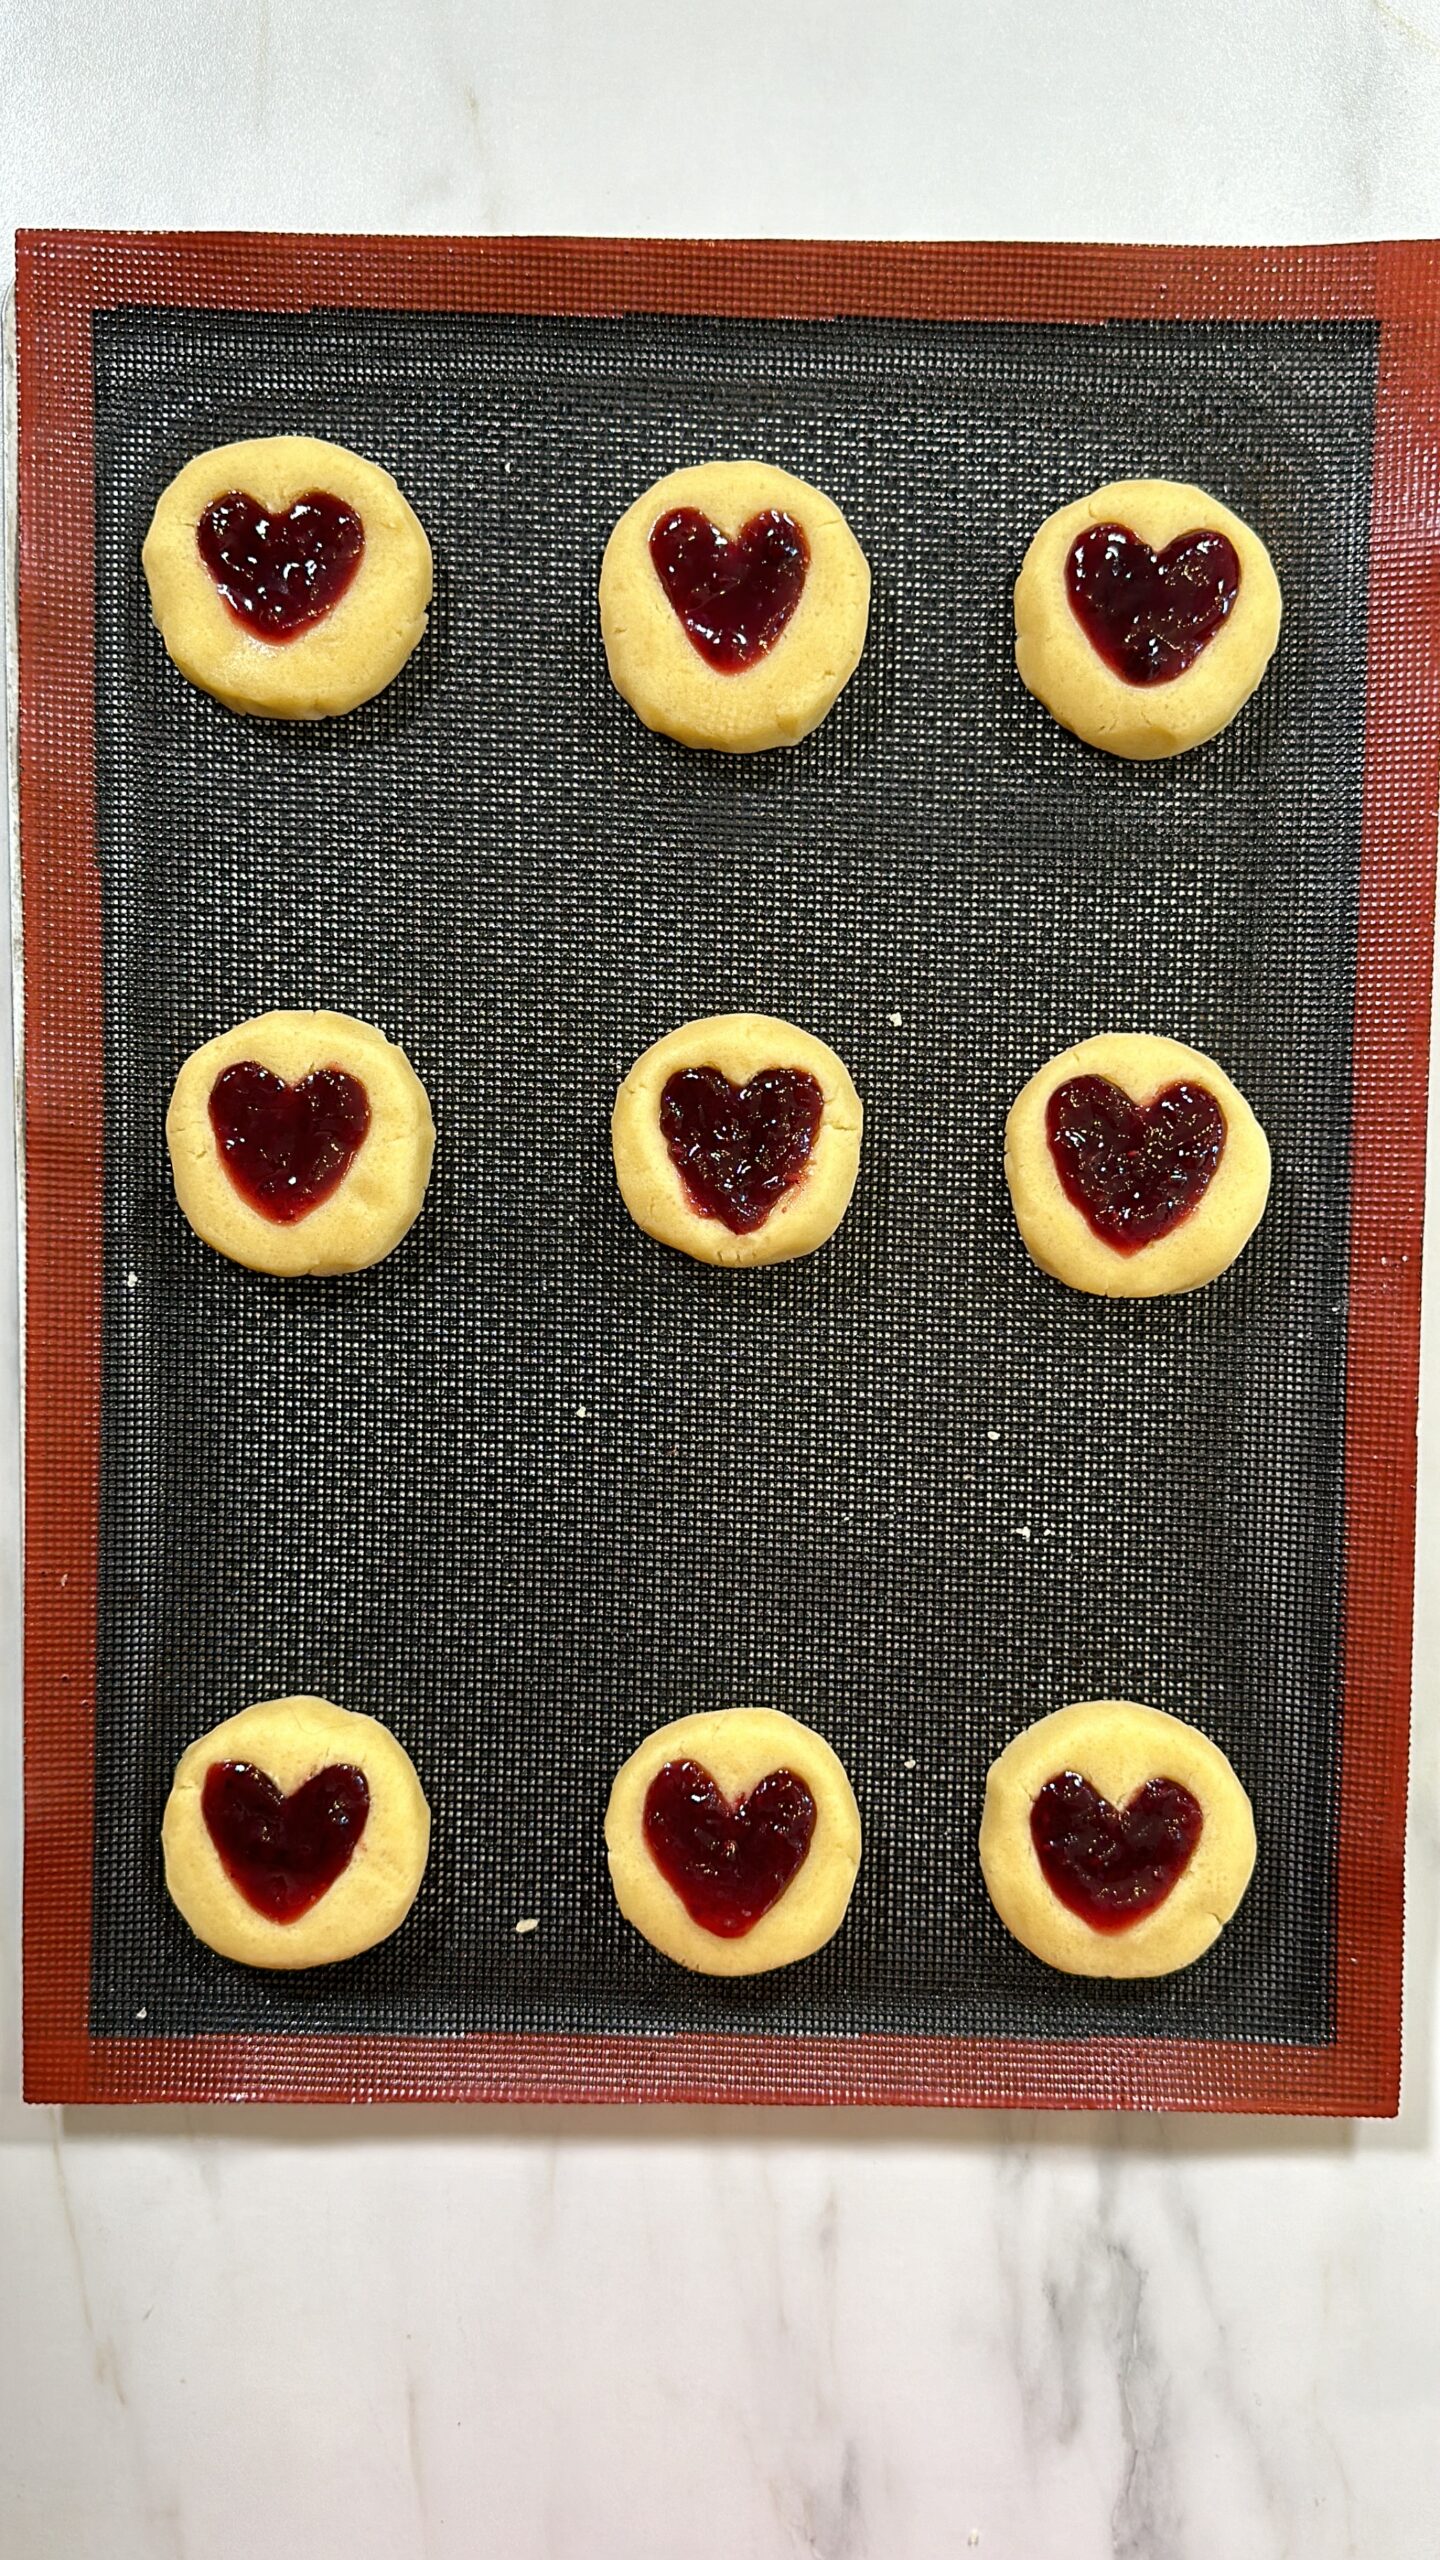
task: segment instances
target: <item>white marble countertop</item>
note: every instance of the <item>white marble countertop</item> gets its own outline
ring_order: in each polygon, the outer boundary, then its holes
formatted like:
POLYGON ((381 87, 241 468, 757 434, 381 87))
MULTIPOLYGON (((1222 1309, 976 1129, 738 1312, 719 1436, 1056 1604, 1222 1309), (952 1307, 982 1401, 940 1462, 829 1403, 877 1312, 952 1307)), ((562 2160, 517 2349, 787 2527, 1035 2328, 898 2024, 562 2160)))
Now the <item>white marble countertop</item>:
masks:
MULTIPOLYGON (((1435 1359, 1430 1358, 1422 1584, 1404 2112, 1394 2125, 666 2114, 26 2112, 17 2101, 18 1709, 14 1194, 0 1161, 0 1625, 5 1643, 0 1748, 0 2553, 8 2560, 222 2560, 283 2549, 335 2560, 957 2560, 1434 2560, 1440 2504, 1440 2186, 1435 2119, 1437 1711, 1435 1359)), ((827 0, 615 0, 230 0, 10 1, 0 97, 0 234, 20 224, 1252 240, 1440 232, 1440 0, 827 0)))

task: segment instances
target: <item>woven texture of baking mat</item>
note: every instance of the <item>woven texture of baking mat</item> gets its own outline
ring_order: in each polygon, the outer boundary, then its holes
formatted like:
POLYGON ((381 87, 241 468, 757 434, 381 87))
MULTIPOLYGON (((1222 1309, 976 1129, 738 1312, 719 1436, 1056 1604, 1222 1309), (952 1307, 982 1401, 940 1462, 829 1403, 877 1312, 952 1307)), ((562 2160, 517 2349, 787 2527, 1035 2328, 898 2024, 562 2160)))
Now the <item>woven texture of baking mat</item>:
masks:
POLYGON ((1331 2031, 1348 1189, 1348 1047, 1355 961, 1374 332, 1362 322, 1075 327, 138 312, 95 320, 98 791, 105 972, 105 1288, 92 2027, 102 2037, 283 2029, 446 2036, 470 2030, 1195 2037, 1323 2044, 1331 2031), (431 635, 388 695, 314 730, 239 720, 182 682, 150 629, 137 552, 159 490, 200 447, 284 426, 349 443, 393 469, 430 531, 438 569, 431 635), (799 750, 744 763, 696 756, 644 732, 607 683, 594 600, 602 541, 635 492, 679 462, 756 451, 819 484, 845 509, 875 573, 870 647, 832 719, 799 750), (1004 1934, 983 1893, 974 1844, 986 1764, 1020 1725, 1073 1697, 1135 1696, 1198 1722, 1230 1753, 1255 1802, 1261 1847, 1254 1889, 1215 1954, 1161 1984, 1077 1983, 1044 1970, 1004 1934), (1009 590, 1040 517, 1087 486, 1141 472, 1200 479, 1263 535, 1285 589, 1283 646, 1259 697, 1222 739, 1171 764, 1122 766, 1064 736, 1014 677, 1009 590), (301 1687, 382 1717, 415 1757, 435 1812, 431 1869, 404 1931, 356 1963, 299 1976, 244 1972, 194 1942, 163 1894, 158 1819, 179 1749, 247 1701, 301 1687), (192 1045, 274 1005, 342 1007, 400 1040, 432 1094, 440 1145, 423 1220, 386 1265, 345 1282, 285 1286, 208 1254, 173 1203, 161 1131, 170 1080, 192 1045), (1069 1294, 1027 1264, 1004 1192, 1000 1131, 1014 1091, 1053 1050, 1099 1027, 1154 1027, 1213 1052, 1255 1105, 1276 1153, 1271 1210, 1237 1269, 1194 1298, 1110 1306, 1069 1294), (820 1727, 846 1761, 865 1817, 865 1862, 845 1929, 812 1963, 746 1984, 700 1981, 666 1964, 619 1921, 605 1877, 601 1823, 614 1768, 659 1720, 734 1701, 778 1704, 820 1727), (859 1191, 839 1238, 809 1262, 719 1275, 652 1245, 625 1218, 608 1164, 608 1106, 630 1059, 679 1020, 736 1006, 788 1015, 840 1049, 868 1109, 859 1191))

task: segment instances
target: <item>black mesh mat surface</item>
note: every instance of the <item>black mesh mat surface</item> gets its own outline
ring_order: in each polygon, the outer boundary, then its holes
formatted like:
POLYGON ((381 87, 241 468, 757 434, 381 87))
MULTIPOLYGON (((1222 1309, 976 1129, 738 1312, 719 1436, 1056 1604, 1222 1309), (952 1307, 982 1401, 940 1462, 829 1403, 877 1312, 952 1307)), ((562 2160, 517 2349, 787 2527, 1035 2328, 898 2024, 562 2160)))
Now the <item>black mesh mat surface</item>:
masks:
POLYGON ((124 311, 96 322, 99 778, 106 979, 106 1265, 93 2006, 97 2032, 681 2028, 1325 2039, 1329 2032, 1340 1587, 1348 1121, 1374 335, 1360 324, 925 327, 320 315, 303 320, 124 311), (239 720, 183 683, 150 628, 137 554, 157 493, 202 446, 283 428, 335 437, 393 468, 431 533, 438 571, 431 635, 389 694, 316 730, 239 720), (745 763, 698 757, 645 733, 607 683, 594 600, 603 538, 634 494, 677 463, 740 452, 767 455, 834 494, 875 572, 870 648, 832 719, 801 749, 745 763), (1253 1792, 1262 1844, 1255 1887, 1214 1956, 1160 1985, 1080 1984, 1046 1972, 1006 1937, 985 1899, 974 1850, 985 1766, 1020 1725, 1074 1697, 1142 1698, 1204 1725, 1253 1792), (1258 699, 1223 739, 1174 763, 1125 767, 1077 745, 1021 690, 1011 662, 1010 586, 1040 517, 1091 484, 1141 472, 1199 479, 1256 526, 1275 556, 1287 604, 1281 653, 1258 699), (435 1810, 433 1862, 411 1921, 371 1956, 308 1976, 248 1974, 195 1943, 164 1897, 157 1834, 171 1767, 188 1739, 251 1700, 305 1687, 381 1716, 413 1752, 435 1810), (169 1083, 192 1045, 274 1005, 333 1005, 375 1021, 408 1050, 434 1101, 440 1150, 423 1221, 389 1263, 346 1282, 286 1286, 208 1254, 173 1203, 162 1137, 169 1083), (1027 1264, 1003 1186, 1001 1128, 1013 1092, 1053 1050, 1100 1027, 1154 1027, 1215 1053, 1254 1103, 1276 1151, 1271 1211, 1237 1269, 1195 1298, 1108 1306, 1070 1294, 1027 1264), (865 1816, 865 1864, 844 1932, 811 1964, 745 1985, 700 1981, 666 1965, 619 1921, 605 1877, 601 1821, 614 1768, 654 1723, 703 1705, 772 1702, 816 1723, 846 1760, 865 1816), (608 1165, 608 1107, 623 1068, 665 1028, 731 1006, 791 1016, 841 1050, 869 1113, 858 1194, 840 1237, 812 1261, 751 1275, 715 1274, 651 1244, 625 1218, 608 1165))

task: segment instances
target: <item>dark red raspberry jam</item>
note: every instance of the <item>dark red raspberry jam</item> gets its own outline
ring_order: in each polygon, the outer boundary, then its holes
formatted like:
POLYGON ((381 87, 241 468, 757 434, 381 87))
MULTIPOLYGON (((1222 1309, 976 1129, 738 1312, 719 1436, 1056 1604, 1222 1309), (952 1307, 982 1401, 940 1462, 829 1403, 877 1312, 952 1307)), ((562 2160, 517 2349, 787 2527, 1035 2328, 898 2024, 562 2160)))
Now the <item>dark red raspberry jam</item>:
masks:
POLYGON ((718 1219, 733 1233, 746 1234, 762 1226, 780 1199, 803 1178, 823 1114, 824 1098, 820 1084, 806 1072, 780 1068, 763 1070, 738 1089, 715 1067, 696 1067, 678 1071, 667 1080, 660 1100, 660 1124, 667 1148, 697 1214, 718 1219))
POLYGON ((770 509, 750 519, 737 536, 727 537, 702 512, 682 506, 658 520, 650 535, 650 556, 671 603, 693 645, 712 667, 723 673, 742 672, 774 646, 799 604, 809 564, 809 549, 802 528, 785 512, 770 509))
POLYGON ((341 1069, 316 1069, 294 1086, 252 1060, 224 1069, 211 1091, 209 1112, 217 1145, 231 1181, 256 1210, 276 1223, 293 1224, 321 1204, 339 1185, 369 1129, 369 1108, 364 1086, 341 1069))
POLYGON ((1237 600, 1241 575, 1238 557, 1227 535, 1200 529, 1181 534, 1158 555, 1125 526, 1110 524, 1089 527, 1074 544, 1065 567, 1070 603, 1092 646, 1116 675, 1137 686, 1161 685, 1184 673, 1214 636, 1237 600))
POLYGON ((363 1772, 350 1765, 328 1766, 286 1796, 269 1776, 246 1762, 216 1762, 207 1769, 201 1792, 202 1815, 228 1877, 247 1902, 263 1916, 282 1925, 295 1921, 318 1902, 347 1867, 365 1829, 369 1808, 369 1788, 363 1772))
POLYGON ((1031 1835, 1043 1874, 1056 1897, 1097 1931, 1117 1932, 1131 1925, 1165 1901, 1193 1856, 1203 1828, 1203 1808, 1185 1787, 1165 1777, 1150 1780, 1120 1809, 1101 1796, 1085 1778, 1070 1770, 1052 1778, 1039 1791, 1031 1810, 1031 1835))
POLYGON ((1134 1252, 1172 1232, 1195 1208, 1215 1174, 1225 1142, 1225 1121, 1218 1102, 1205 1088, 1183 1081, 1164 1089, 1147 1105, 1139 1105, 1109 1080, 1091 1073, 1071 1078, 1051 1093, 1045 1114, 1048 1142, 1062 1188, 1100 1238, 1119 1252, 1134 1252))
POLYGON ((691 1760, 666 1764, 652 1780, 646 1794, 643 1821, 649 1853, 693 1920, 712 1934, 727 1939, 744 1935, 771 1909, 792 1882, 808 1854, 817 1818, 815 1801, 805 1783, 786 1769, 769 1773, 736 1805, 725 1800, 709 1772, 691 1760))
POLYGON ((297 499, 284 514, 272 514, 246 492, 232 491, 216 499, 197 522, 197 541, 202 560, 229 608, 253 635, 270 643, 285 643, 325 617, 340 600, 356 574, 364 548, 364 527, 356 511, 328 493, 314 490, 297 499))

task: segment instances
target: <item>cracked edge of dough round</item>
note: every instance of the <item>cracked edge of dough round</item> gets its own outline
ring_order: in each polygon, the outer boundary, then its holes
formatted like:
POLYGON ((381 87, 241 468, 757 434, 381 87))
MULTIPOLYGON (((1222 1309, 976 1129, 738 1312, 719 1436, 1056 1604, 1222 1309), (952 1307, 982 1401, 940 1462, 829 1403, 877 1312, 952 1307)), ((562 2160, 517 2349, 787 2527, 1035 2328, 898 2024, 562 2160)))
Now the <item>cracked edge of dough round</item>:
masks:
POLYGON ((423 1204, 433 1160, 435 1133, 428 1097, 406 1055, 373 1025, 335 1011, 278 1010, 243 1021, 194 1050, 179 1070, 167 1112, 166 1135, 178 1203, 197 1236, 232 1261, 275 1277, 327 1277, 368 1268, 388 1255, 410 1230, 423 1204), (338 1187, 306 1216, 287 1225, 269 1219, 251 1205, 229 1176, 211 1125, 208 1107, 214 1084, 227 1067, 252 1060, 292 1083, 317 1069, 337 1066, 363 1083, 371 1116, 367 1134, 338 1187))
POLYGON ((797 744, 824 720, 859 663, 867 635, 871 579, 866 557, 840 510, 823 492, 769 463, 732 459, 687 467, 667 475, 642 494, 619 519, 606 545, 599 584, 600 623, 611 680, 645 726, 694 749, 749 755, 797 744), (678 506, 695 507, 730 537, 757 514, 773 508, 789 513, 805 533, 810 557, 800 601, 774 646, 748 668, 725 673, 710 666, 688 637, 649 555, 650 532, 663 513, 678 506))
POLYGON ((433 560, 425 529, 389 471, 347 448, 312 437, 283 435, 242 440, 202 452, 185 465, 161 493, 141 552, 154 621, 171 660, 192 684, 242 715, 300 722, 341 716, 385 690, 424 636, 433 589, 433 560), (356 574, 325 617, 284 642, 265 641, 252 633, 225 603, 199 552, 196 526, 217 497, 241 489, 277 514, 320 487, 358 511, 364 530, 364 548, 356 574))
POLYGON ((1002 1751, 987 1773, 978 1852, 987 1890, 1001 1921, 1017 1940, 1052 1970, 1095 1978, 1147 1978, 1183 1969, 1206 1953, 1240 1904, 1253 1874, 1257 1841, 1250 1799, 1227 1758, 1198 1727, 1135 1701, 1109 1699, 1079 1702, 1059 1709, 1024 1728, 1002 1751), (1165 1900, 1125 1930, 1096 1931, 1052 1893, 1037 1858, 1030 1827, 1031 1808, 1042 1786, 1070 1769, 1084 1777, 1112 1804, 1123 1805, 1150 1779, 1165 1777, 1186 1787, 1200 1804, 1205 1821, 1194 1853, 1165 1900))
POLYGON ((1281 592, 1271 558, 1260 538, 1231 510, 1191 483, 1153 479, 1113 482, 1055 511, 1038 529, 1026 553, 1014 593, 1016 667, 1026 687, 1063 727, 1095 747, 1128 761, 1172 757, 1209 740, 1229 725, 1259 686, 1278 642, 1282 612, 1281 592), (1157 551, 1185 532, 1204 529, 1228 535, 1240 562, 1240 587, 1230 614, 1187 669, 1168 683, 1136 686, 1114 672, 1094 649, 1070 603, 1065 572, 1070 550, 1088 526, 1118 521, 1157 551))
POLYGON ((661 1037, 635 1061, 619 1087, 612 1113, 612 1154, 620 1193, 633 1220, 651 1237, 713 1267, 751 1268, 799 1258, 817 1250, 833 1236, 846 1214, 857 1181, 864 1113, 848 1069, 830 1046, 779 1017, 737 1012, 698 1018, 661 1037), (824 1095, 821 1120, 804 1173, 757 1229, 740 1235, 695 1209, 670 1155, 660 1126, 659 1105, 665 1083, 676 1071, 714 1066, 737 1088, 767 1068, 790 1068, 812 1075, 824 1095))
POLYGON ((655 1728, 628 1758, 613 1781, 605 1819, 606 1858, 621 1914, 661 1953, 689 1970, 720 1977, 739 1977, 771 1971, 809 1957, 835 1936, 845 1917, 861 1857, 861 1817, 848 1776, 832 1746, 814 1729, 778 1709, 745 1707, 695 1713, 655 1728), (804 1782, 816 1805, 816 1824, 805 1860, 779 1899, 742 1938, 721 1939, 695 1922, 656 1865, 644 1838, 644 1802, 651 1780, 668 1762, 685 1757, 700 1763, 733 1805, 765 1776, 784 1767, 804 1782))
POLYGON ((204 1733, 188 1746, 176 1767, 161 1826, 166 1884, 172 1900, 195 1935, 224 1958, 266 1970, 298 1970, 347 1960, 389 1937, 403 1923, 418 1893, 428 1858, 431 1813, 414 1765, 398 1740, 374 1718, 342 1709, 323 1698, 302 1694, 252 1704, 204 1733), (227 1876, 204 1820, 200 1795, 206 1773, 215 1761, 245 1761, 268 1775, 287 1796, 328 1765, 356 1766, 366 1777, 370 1798, 366 1824, 349 1862, 322 1897, 295 1921, 279 1924, 253 1908, 227 1876))
POLYGON ((1210 1284, 1236 1260, 1261 1220, 1270 1194, 1271 1160, 1268 1142, 1249 1104, 1217 1063, 1203 1053, 1162 1035, 1112 1032, 1095 1035, 1050 1058, 1023 1087, 1006 1118, 1005 1173, 1025 1249, 1039 1268, 1080 1293, 1111 1298, 1143 1298, 1182 1293, 1210 1284), (1142 1106, 1172 1082, 1192 1079, 1214 1095, 1225 1121, 1225 1142, 1215 1174, 1193 1209, 1169 1234, 1126 1254, 1099 1238, 1061 1184, 1048 1141, 1045 1116, 1050 1094, 1061 1084, 1086 1073, 1104 1077, 1142 1106))

